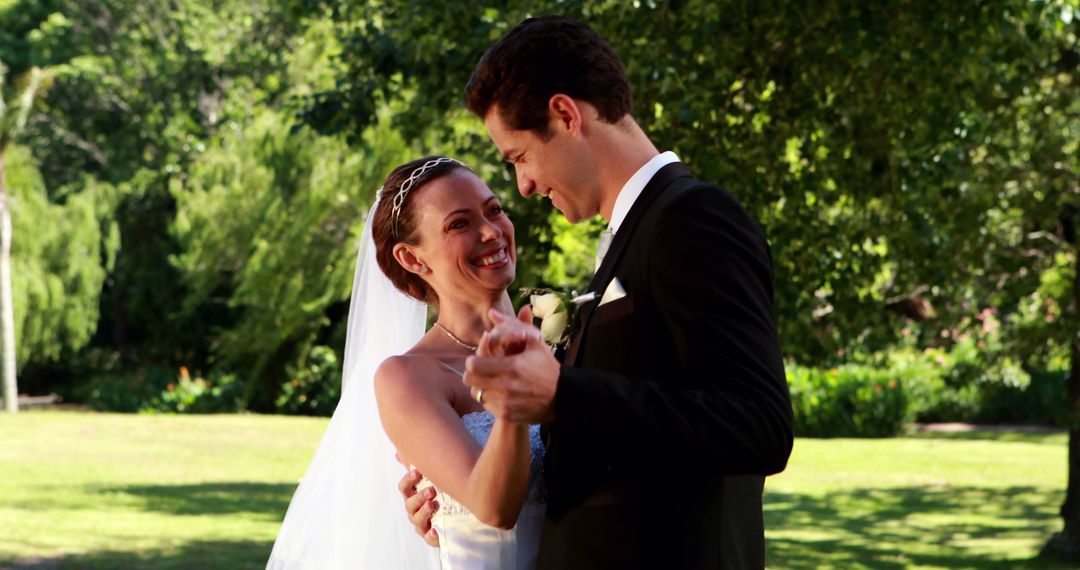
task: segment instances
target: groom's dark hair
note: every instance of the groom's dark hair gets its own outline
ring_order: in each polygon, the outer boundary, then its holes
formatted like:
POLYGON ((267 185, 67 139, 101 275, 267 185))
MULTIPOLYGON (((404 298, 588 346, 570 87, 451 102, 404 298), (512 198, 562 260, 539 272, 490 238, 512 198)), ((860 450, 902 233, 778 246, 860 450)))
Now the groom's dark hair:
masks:
POLYGON ((524 20, 493 44, 481 58, 466 87, 464 104, 473 113, 483 119, 496 104, 503 122, 514 130, 532 130, 545 140, 549 135, 548 102, 553 95, 560 93, 593 104, 603 121, 614 123, 632 111, 632 92, 623 65, 610 44, 587 24, 564 16, 544 16, 524 20))

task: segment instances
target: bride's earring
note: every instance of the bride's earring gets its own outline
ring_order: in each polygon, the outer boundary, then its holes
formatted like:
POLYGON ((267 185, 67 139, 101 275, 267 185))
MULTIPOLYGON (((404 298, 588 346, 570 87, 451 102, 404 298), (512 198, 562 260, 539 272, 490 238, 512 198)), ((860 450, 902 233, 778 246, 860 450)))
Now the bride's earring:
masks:
POLYGON ((422 265, 420 269, 420 273, 427 273, 430 271, 428 267, 426 265, 422 265))

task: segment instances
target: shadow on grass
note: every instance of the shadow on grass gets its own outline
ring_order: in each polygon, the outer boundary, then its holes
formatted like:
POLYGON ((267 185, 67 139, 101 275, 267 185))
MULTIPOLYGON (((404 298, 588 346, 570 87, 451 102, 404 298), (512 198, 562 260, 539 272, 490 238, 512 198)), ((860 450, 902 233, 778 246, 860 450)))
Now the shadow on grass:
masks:
POLYGON ((765 497, 766 528, 770 531, 768 539, 769 567, 799 570, 824 567, 849 568, 901 569, 915 566, 963 569, 1036 569, 1065 568, 1034 557, 1034 552, 1060 527, 1056 509, 1064 497, 1062 492, 1027 486, 988 488, 942 486, 865 489, 833 492, 818 496, 767 491, 765 497))
POLYGON ((132 509, 178 515, 222 515, 247 513, 281 522, 297 484, 282 483, 210 482, 198 484, 164 485, 127 485, 111 486, 89 485, 73 500, 70 486, 56 485, 34 486, 28 497, 11 501, 5 504, 6 508, 34 511, 57 509, 73 510, 80 509, 127 511, 132 509))
POLYGON ((142 510, 179 515, 253 513, 267 516, 279 520, 283 518, 289 502, 296 488, 296 484, 278 483, 255 483, 222 482, 180 485, 131 485, 99 489, 101 493, 109 494, 118 493, 142 499, 142 510))
MULTIPOLYGON (((764 495, 769 567, 796 570, 823 568, 898 570, 913 567, 1001 570, 1011 568, 1034 570, 1066 568, 1031 556, 1060 526, 1057 510, 1063 499, 1063 491, 1031 486, 993 487, 942 486, 863 488, 823 493, 789 493, 767 490, 764 495)), ((293 484, 219 482, 189 485, 153 485, 100 488, 98 492, 136 497, 142 510, 180 515, 252 513, 280 521, 294 490, 293 484)), ((139 552, 107 551, 70 556, 62 560, 58 568, 96 570, 138 568, 150 570, 185 569, 263 569, 273 543, 269 541, 199 541, 139 552)))
POLYGON ((196 541, 183 544, 174 548, 138 552, 106 551, 69 556, 59 561, 59 570, 128 570, 132 569, 149 570, 264 570, 273 542, 265 541, 196 541))

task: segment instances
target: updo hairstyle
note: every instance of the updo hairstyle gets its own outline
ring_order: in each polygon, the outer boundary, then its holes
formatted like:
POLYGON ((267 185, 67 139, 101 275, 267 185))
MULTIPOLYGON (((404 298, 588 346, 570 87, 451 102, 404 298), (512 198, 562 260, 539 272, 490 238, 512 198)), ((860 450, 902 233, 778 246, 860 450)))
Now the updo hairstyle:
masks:
POLYGON ((460 162, 436 156, 427 156, 396 167, 387 177, 378 195, 379 203, 372 220, 372 229, 378 265, 395 287, 407 295, 428 304, 437 304, 438 298, 433 289, 419 276, 401 266, 394 256, 394 246, 400 242, 415 246, 420 243, 416 225, 416 203, 414 197, 423 186, 450 173, 459 169, 471 170, 460 162), (401 203, 400 213, 394 219, 394 204, 402 186, 415 174, 417 175, 401 203), (441 159, 448 161, 432 165, 423 171, 424 164, 441 159))

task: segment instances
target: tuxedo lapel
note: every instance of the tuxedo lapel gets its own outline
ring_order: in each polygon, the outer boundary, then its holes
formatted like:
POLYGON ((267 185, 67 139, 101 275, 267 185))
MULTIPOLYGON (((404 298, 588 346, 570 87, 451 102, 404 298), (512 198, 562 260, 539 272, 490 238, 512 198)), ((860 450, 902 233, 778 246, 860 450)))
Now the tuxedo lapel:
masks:
POLYGON ((637 225, 660 192, 676 179, 691 176, 689 169, 681 163, 677 162, 663 166, 651 179, 633 205, 615 235, 601 264, 589 285, 588 291, 595 293, 595 299, 582 306, 575 318, 570 345, 567 349, 565 363, 573 366, 578 364, 577 359, 584 334, 593 313, 597 306, 605 288, 609 283, 620 258, 625 252, 637 225))

